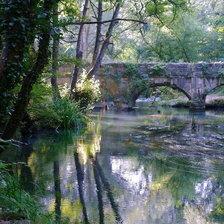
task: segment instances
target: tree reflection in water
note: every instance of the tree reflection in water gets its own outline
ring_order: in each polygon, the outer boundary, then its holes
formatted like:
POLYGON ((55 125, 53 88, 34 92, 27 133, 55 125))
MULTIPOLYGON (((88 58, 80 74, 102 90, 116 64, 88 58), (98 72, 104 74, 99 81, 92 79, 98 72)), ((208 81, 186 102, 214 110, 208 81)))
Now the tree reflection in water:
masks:
POLYGON ((115 215, 115 216, 117 223, 121 223, 123 222, 121 217, 119 213, 119 209, 117 203, 115 202, 113 194, 109 183, 105 175, 104 174, 103 170, 99 164, 97 160, 97 156, 96 154, 95 159, 93 159, 93 165, 97 171, 97 175, 98 173, 100 177, 103 184, 105 190, 107 194, 107 196, 110 202, 112 208, 115 215))
MULTIPOLYGON (((45 192, 40 199, 44 206, 51 211, 55 211, 55 217, 56 223, 62 223, 66 216, 67 223, 98 223, 112 224, 116 223, 133 224, 139 223, 148 224, 213 224, 224 223, 224 205, 223 201, 224 191, 224 168, 223 164, 224 154, 223 150, 224 146, 223 139, 224 128, 222 124, 222 118, 214 116, 211 113, 202 117, 176 111, 165 111, 161 110, 161 114, 118 114, 104 114, 101 121, 96 121, 96 126, 90 128, 80 135, 71 131, 49 134, 41 137, 34 145, 34 149, 23 161, 28 161, 29 169, 28 174, 36 185, 42 186, 45 192)), ((31 183, 26 178, 26 169, 22 169, 21 181, 26 187, 31 183)), ((15 172, 21 174, 21 168, 15 172)))
POLYGON ((96 186, 97 195, 98 201, 99 217, 99 222, 100 224, 104 224, 104 213, 103 200, 103 196, 102 187, 99 175, 98 170, 95 163, 95 159, 93 158, 92 157, 93 169, 94 175, 96 186))
POLYGON ((84 222, 87 224, 89 223, 86 207, 83 193, 83 186, 84 176, 82 168, 79 160, 79 156, 77 152, 75 152, 74 155, 76 169, 78 184, 78 188, 80 200, 82 207, 84 219, 84 222))
POLYGON ((61 191, 60 176, 60 172, 59 161, 57 160, 55 160, 53 165, 54 167, 53 166, 54 176, 54 182, 55 198, 55 216, 56 224, 60 224, 61 222, 61 191))
POLYGON ((83 192, 83 187, 84 175, 82 165, 81 167, 79 156, 83 157, 82 160, 85 164, 91 161, 93 169, 94 178, 95 180, 97 197, 98 201, 99 219, 99 223, 105 223, 104 219, 103 196, 103 189, 106 191, 107 197, 110 203, 110 204, 115 216, 116 223, 123 223, 122 219, 119 213, 119 209, 117 204, 114 199, 110 184, 105 175, 98 161, 97 157, 97 153, 101 152, 100 151, 100 146, 101 136, 99 134, 93 135, 92 145, 88 140, 88 144, 85 144, 84 141, 80 141, 78 145, 77 152, 74 153, 75 161, 77 176, 80 200, 81 203, 83 208, 83 214, 85 223, 89 223, 88 219, 86 209, 83 192))

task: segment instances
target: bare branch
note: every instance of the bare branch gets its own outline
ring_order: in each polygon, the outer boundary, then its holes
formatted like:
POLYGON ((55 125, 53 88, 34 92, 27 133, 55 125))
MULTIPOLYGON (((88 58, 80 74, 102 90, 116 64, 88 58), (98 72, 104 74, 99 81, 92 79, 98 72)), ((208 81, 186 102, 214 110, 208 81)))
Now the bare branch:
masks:
POLYGON ((60 41, 67 43, 77 43, 77 40, 71 41, 70 39, 70 41, 63 39, 60 41))
POLYGON ((143 24, 147 24, 147 22, 141 20, 133 19, 117 18, 116 19, 108 20, 100 21, 102 22, 96 21, 82 21, 84 22, 78 21, 76 22, 72 22, 66 25, 76 25, 91 24, 102 24, 114 22, 123 21, 131 22, 135 22, 143 24))
POLYGON ((94 6, 97 10, 97 6, 91 1, 90 0, 90 5, 94 14, 94 17, 97 18, 96 11, 95 13, 94 6))

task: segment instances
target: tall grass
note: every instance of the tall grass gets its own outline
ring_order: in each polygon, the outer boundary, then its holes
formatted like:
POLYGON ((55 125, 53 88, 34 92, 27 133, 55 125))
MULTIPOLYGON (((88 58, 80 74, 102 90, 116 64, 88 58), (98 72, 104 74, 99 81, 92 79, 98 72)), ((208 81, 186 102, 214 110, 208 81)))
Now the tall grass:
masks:
POLYGON ((88 117, 84 114, 87 112, 81 109, 80 108, 78 103, 66 98, 62 98, 56 100, 50 104, 42 107, 32 109, 31 113, 34 119, 37 120, 40 126, 50 128, 58 128, 67 129, 75 127, 80 128, 86 125, 88 121, 88 117))

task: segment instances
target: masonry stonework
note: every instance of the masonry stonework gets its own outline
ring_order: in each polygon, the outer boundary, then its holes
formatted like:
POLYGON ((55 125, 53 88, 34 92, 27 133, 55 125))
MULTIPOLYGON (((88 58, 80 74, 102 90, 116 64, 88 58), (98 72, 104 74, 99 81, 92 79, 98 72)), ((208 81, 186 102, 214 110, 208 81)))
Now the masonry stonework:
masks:
MULTIPOLYGON (((144 90, 145 87, 169 86, 172 88, 177 89, 184 93, 189 99, 191 109, 205 109, 205 101, 206 95, 210 93, 214 89, 221 85, 224 85, 224 63, 154 63, 136 64, 114 63, 109 64, 102 64, 95 77, 100 80, 103 96, 104 97, 110 96, 112 100, 116 103, 117 107, 131 107, 135 106, 135 101, 144 90), (131 65, 134 70, 133 71, 137 74, 127 74, 128 69, 131 65), (137 78, 141 85, 135 84, 137 78), (134 75, 135 79, 132 79, 134 75)), ((68 74, 66 78, 59 79, 59 83, 70 82, 70 77, 68 74)))

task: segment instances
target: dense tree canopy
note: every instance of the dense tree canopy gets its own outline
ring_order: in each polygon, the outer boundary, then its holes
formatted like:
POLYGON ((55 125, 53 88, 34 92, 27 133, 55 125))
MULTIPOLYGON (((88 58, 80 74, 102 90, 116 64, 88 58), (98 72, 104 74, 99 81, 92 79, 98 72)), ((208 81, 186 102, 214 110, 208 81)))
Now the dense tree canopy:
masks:
MULTIPOLYGON (((170 106, 188 107, 195 110, 204 110, 206 97, 212 91, 218 95, 217 88, 224 84, 224 63, 215 63, 216 70, 211 63, 188 64, 188 62, 224 62, 224 7, 223 0, 0 0, 0 203, 0 223, 38 223, 42 224, 95 223, 142 223, 223 223, 224 218, 223 139, 223 112, 195 113, 191 111, 157 108, 165 103, 170 106), (144 108, 141 112, 137 110, 132 113, 106 113, 108 105, 118 110, 134 109, 139 98, 144 108), (101 82, 95 78, 101 64, 109 62, 120 62, 100 67, 105 73, 101 82), (89 116, 95 102, 100 104, 102 110, 97 115, 89 116), (68 78, 62 69, 72 67, 72 72, 68 78), (67 77, 70 84, 61 85, 67 77), (175 81, 182 83, 187 84, 179 87, 175 81), (113 100, 110 104, 105 100, 113 100), (147 110, 145 106, 152 106, 147 110)), ((210 102, 210 108, 224 108, 223 90, 216 100, 210 102)))
POLYGON ((1 107, 0 112, 1 124, 4 129, 2 137, 6 139, 12 138, 20 123, 23 118, 29 104, 33 87, 41 79, 42 75, 51 72, 51 80, 54 98, 60 97, 57 84, 58 66, 64 63, 74 64, 74 71, 72 77, 72 84, 70 88, 70 99, 77 98, 76 89, 78 78, 82 68, 88 63, 87 78, 91 78, 96 72, 102 62, 110 61, 145 62, 155 61, 168 62, 223 61, 223 32, 223 6, 220 0, 211 0, 208 5, 206 0, 188 2, 184 0, 110 0, 100 0, 96 1, 88 0, 81 1, 61 0, 0 0, 0 38, 1 42, 0 49, 1 54, 0 61, 0 91, 1 107))

